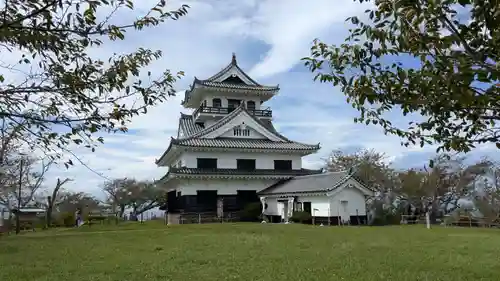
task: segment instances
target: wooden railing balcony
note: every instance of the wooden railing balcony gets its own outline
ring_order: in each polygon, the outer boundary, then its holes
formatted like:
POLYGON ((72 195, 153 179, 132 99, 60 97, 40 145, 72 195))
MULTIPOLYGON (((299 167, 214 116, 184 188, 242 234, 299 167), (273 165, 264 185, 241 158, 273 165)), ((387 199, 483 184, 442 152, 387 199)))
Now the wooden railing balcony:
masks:
MULTIPOLYGON (((201 114, 222 114, 220 115, 228 114, 235 110, 237 108, 223 107, 216 107, 202 106, 195 110, 193 114, 195 118, 201 114)), ((268 108, 266 109, 251 109, 247 108, 246 110, 251 114, 257 117, 272 117, 272 110, 268 108)))

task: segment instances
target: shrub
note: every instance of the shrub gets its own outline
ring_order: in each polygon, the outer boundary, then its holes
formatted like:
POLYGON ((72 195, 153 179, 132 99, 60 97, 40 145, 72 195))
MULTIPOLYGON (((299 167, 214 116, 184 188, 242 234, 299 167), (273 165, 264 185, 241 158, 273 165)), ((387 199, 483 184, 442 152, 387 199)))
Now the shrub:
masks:
POLYGON ((70 212, 66 212, 68 213, 63 213, 61 217, 62 217, 63 225, 67 227, 71 227, 76 225, 75 224, 76 219, 74 213, 70 212))
POLYGON ((308 212, 300 211, 295 211, 290 219, 292 222, 301 223, 308 223, 312 220, 312 216, 308 212))
POLYGON ((375 211, 375 216, 371 224, 372 225, 377 226, 392 225, 396 225, 400 224, 401 221, 401 217, 400 213, 393 209, 379 209, 375 211))
POLYGON ((50 227, 63 227, 65 226, 64 221, 63 214, 57 213, 59 214, 54 214, 51 219, 51 223, 50 227))
POLYGON ((256 202, 248 204, 247 204, 242 211, 241 216, 241 220, 244 221, 259 221, 262 211, 262 206, 260 202, 256 202))

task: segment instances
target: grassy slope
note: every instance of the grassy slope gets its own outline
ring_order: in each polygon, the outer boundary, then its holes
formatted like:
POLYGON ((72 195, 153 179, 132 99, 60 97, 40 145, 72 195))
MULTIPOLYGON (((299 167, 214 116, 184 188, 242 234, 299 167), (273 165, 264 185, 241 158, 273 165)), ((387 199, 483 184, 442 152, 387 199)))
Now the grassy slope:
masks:
POLYGON ((86 228, 49 233, 44 232, 0 239, 0 280, 45 280, 49 281, 70 280, 173 280, 177 281, 192 280, 351 280, 498 280, 500 257, 500 230, 454 228, 435 228, 428 231, 421 226, 344 228, 295 225, 225 224, 187 225, 171 227, 150 224, 86 228))

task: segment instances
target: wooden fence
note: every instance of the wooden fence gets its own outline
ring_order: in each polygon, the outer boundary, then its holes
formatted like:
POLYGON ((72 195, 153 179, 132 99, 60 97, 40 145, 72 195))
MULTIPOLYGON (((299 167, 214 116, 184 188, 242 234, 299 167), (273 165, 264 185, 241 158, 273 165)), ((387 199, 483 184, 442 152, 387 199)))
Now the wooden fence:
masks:
POLYGON ((190 224, 213 223, 220 223, 235 222, 240 221, 240 216, 239 212, 227 212, 220 216, 215 212, 211 212, 207 213, 180 213, 179 224, 190 224))

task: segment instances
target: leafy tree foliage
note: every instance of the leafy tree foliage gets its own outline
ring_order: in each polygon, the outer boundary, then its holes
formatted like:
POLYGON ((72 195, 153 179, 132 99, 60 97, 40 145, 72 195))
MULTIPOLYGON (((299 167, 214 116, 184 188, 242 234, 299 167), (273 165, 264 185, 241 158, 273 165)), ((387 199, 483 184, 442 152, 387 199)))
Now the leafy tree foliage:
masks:
POLYGON ((366 21, 354 16, 348 19, 355 25, 342 45, 329 45, 316 39, 309 57, 304 59, 306 65, 314 73, 317 80, 339 86, 351 104, 361 113, 354 121, 378 124, 387 132, 402 137, 404 145, 439 143, 438 150, 467 152, 478 144, 493 143, 500 149, 500 60, 500 3, 496 0, 443 0, 439 1, 417 0, 374 0, 374 9, 366 10, 366 21), (413 113, 423 115, 422 121, 412 121, 406 127, 389 120, 385 113, 392 110, 400 110, 405 115, 413 113), (412 62, 403 65, 404 60, 412 62))
POLYGON ((352 153, 346 153, 340 150, 336 150, 331 153, 326 164, 326 169, 329 171, 346 171, 351 169, 355 172, 355 176, 359 178, 364 183, 380 191, 393 187, 393 171, 386 162, 387 158, 384 154, 375 151, 373 150, 361 149, 352 153))
POLYGON ((357 179, 377 190, 375 197, 368 200, 368 205, 376 224, 399 223, 401 214, 408 214, 408 209, 418 209, 417 213, 429 212, 433 221, 440 216, 466 209, 470 211, 471 207, 483 215, 485 221, 491 223, 500 218, 500 168, 499 164, 486 158, 472 163, 465 158, 444 154, 436 155, 433 160, 434 164, 432 168, 425 166, 419 168, 399 169, 392 166, 384 155, 374 150, 361 149, 350 153, 340 150, 333 151, 326 164, 326 169, 330 171, 345 171, 355 167, 355 175, 357 179), (462 202, 469 202, 465 206, 462 202))
POLYGON ((134 10, 134 3, 139 3, 131 0, 43 0, 39 1, 19 0, 8 0, 0 10, 0 48, 2 56, 16 63, 0 63, 0 119, 17 128, 13 136, 32 147, 52 150, 56 147, 64 147, 70 143, 82 144, 94 150, 95 140, 102 142, 102 138, 93 137, 97 131, 112 132, 125 131, 127 124, 133 116, 145 113, 148 108, 166 100, 169 96, 174 95, 173 84, 183 73, 173 73, 168 70, 154 74, 142 69, 161 57, 161 51, 154 51, 143 48, 129 54, 116 54, 108 58, 98 58, 92 52, 113 42, 125 40, 126 31, 142 29, 159 25, 169 19, 175 20, 187 13, 188 7, 184 5, 177 10, 167 12, 165 0, 161 0, 148 11, 132 22, 117 24, 116 14, 123 10, 134 10))

